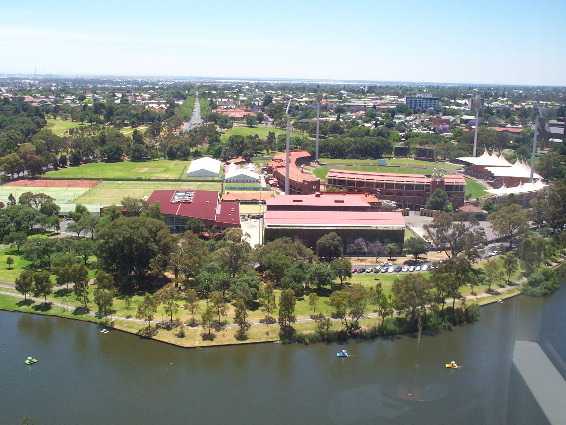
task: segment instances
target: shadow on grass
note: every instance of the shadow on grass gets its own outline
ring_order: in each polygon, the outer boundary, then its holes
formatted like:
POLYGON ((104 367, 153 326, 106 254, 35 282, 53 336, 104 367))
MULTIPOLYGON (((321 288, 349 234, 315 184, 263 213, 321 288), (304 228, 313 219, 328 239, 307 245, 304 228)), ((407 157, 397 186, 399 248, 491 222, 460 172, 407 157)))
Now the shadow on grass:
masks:
POLYGON ((72 314, 75 315, 85 315, 89 313, 91 311, 87 308, 89 307, 80 306, 78 307, 76 307, 72 314))
POLYGON ((158 332, 158 331, 157 327, 154 327, 148 326, 139 330, 137 333, 140 337, 145 338, 151 338, 155 336, 158 332))
POLYGON ((64 297, 68 296, 73 292, 72 289, 63 288, 55 291, 54 294, 57 297, 64 297))
POLYGON ((206 333, 201 336, 202 340, 211 341, 213 341, 215 339, 216 335, 214 333, 210 332, 211 333, 206 333))
POLYGON ((52 307, 52 303, 50 302, 42 302, 41 304, 37 304, 32 307, 33 310, 35 311, 39 311, 43 312, 50 311, 52 307))
POLYGON ((29 299, 25 299, 27 300, 22 300, 16 303, 19 307, 28 306, 30 306, 34 304, 34 301, 29 299))

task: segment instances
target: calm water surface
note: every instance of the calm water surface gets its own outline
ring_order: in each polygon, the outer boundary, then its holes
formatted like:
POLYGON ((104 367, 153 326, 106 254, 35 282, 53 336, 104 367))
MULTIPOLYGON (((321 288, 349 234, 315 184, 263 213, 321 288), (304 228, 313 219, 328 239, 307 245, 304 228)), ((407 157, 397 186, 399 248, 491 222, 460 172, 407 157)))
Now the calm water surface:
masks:
POLYGON ((348 344, 344 346, 319 344, 310 346, 273 344, 186 350, 115 331, 103 335, 98 326, 74 321, 15 313, 0 312, 0 424, 18 424, 26 414, 38 425, 57 424, 424 424, 494 424, 519 423, 518 415, 542 421, 541 414, 527 397, 514 395, 522 384, 511 366, 515 340, 538 341, 542 344, 557 340, 551 347, 566 360, 565 332, 563 326, 566 321, 566 287, 554 296, 545 300, 520 297, 482 309, 480 322, 435 335, 412 336, 348 344), (345 347, 351 355, 346 359, 337 359, 334 353, 345 347), (455 360, 464 367, 457 370, 446 369, 443 364, 455 360), (40 360, 30 368, 22 363, 28 355, 40 360))

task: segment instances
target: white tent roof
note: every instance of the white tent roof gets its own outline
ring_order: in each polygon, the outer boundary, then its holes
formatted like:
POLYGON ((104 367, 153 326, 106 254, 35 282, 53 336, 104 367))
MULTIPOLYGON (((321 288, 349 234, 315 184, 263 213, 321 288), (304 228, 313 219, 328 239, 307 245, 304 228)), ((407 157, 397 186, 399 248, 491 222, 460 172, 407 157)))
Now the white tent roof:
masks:
POLYGON ((464 162, 474 165, 486 166, 499 167, 510 167, 513 165, 507 161, 502 154, 498 155, 495 151, 491 155, 486 149, 481 156, 477 157, 459 157, 458 159, 464 162))
POLYGON ((208 157, 204 157, 192 161, 187 172, 187 175, 190 175, 194 173, 200 173, 202 171, 217 175, 218 177, 221 165, 221 161, 208 157))
POLYGON ((243 176, 254 179, 259 179, 259 174, 249 170, 243 169, 235 169, 237 170, 233 170, 226 172, 225 176, 225 180, 231 179, 231 178, 243 176))
MULTIPOLYGON (((494 177, 508 177, 529 178, 531 174, 531 170, 530 166, 518 159, 511 167, 486 167, 486 171, 487 170, 492 173, 494 177)), ((536 173, 533 174, 534 179, 543 179, 540 175, 536 173)))
POLYGON ((546 186, 541 180, 537 180, 532 183, 523 183, 517 186, 508 188, 504 185, 497 189, 488 189, 487 192, 498 196, 514 194, 519 194, 539 191, 546 186))

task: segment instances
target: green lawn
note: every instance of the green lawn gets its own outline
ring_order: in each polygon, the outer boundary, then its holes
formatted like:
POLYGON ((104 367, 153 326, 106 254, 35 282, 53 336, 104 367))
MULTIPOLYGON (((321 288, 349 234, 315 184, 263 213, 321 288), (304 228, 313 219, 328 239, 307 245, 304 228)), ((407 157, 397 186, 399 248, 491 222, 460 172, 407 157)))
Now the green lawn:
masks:
MULTIPOLYGON (((246 126, 239 126, 228 130, 222 135, 221 140, 225 143, 231 135, 239 135, 244 136, 257 134, 261 139, 265 140, 269 132, 275 132, 276 137, 281 134, 286 134, 286 130, 276 128, 259 126, 251 128, 246 126)), ((291 131, 289 135, 301 137, 305 135, 300 132, 295 131, 291 131)))
POLYGON ((369 165, 365 166, 343 166, 325 167, 321 167, 313 169, 313 174, 317 177, 321 179, 326 179, 326 176, 331 169, 346 169, 350 171, 358 171, 377 172, 397 174, 417 174, 430 175, 435 171, 432 169, 412 168, 402 167, 378 166, 371 166, 369 165))
MULTIPOLYGON (((409 159, 407 158, 384 158, 387 164, 398 165, 404 166, 411 169, 411 165, 419 166, 423 166, 433 169, 455 170, 463 168, 461 166, 454 164, 439 162, 436 163, 427 161, 409 159)), ((326 164, 342 164, 346 163, 365 164, 376 164, 378 160, 376 159, 362 159, 358 160, 346 159, 320 158, 320 162, 326 164)))
POLYGON ((77 128, 85 125, 78 122, 74 122, 72 121, 48 119, 47 122, 46 128, 52 131, 55 135, 62 136, 66 134, 69 129, 73 128, 77 128))
POLYGON ((138 179, 142 180, 161 179, 177 179, 184 178, 189 161, 167 160, 155 160, 157 161, 134 162, 127 161, 112 163, 99 162, 86 164, 76 167, 71 167, 49 172, 44 175, 45 178, 94 179, 102 179, 106 178, 121 179, 138 179))
POLYGON ((466 182, 465 191, 465 195, 470 195, 471 198, 477 198, 486 195, 486 189, 484 186, 469 178, 465 177, 466 182))
POLYGON ((125 197, 143 198, 145 196, 149 196, 154 190, 165 189, 179 189, 220 190, 220 182, 216 181, 206 182, 162 182, 143 180, 145 181, 105 181, 92 188, 76 199, 74 202, 87 205, 91 204, 102 205, 120 204, 121 200, 125 197))
POLYGON ((12 194, 17 200, 22 193, 31 192, 35 194, 40 193, 44 193, 54 198, 57 204, 63 204, 72 203, 78 197, 82 195, 90 189, 88 188, 83 188, 73 187, 69 188, 65 187, 31 187, 9 186, 2 185, 0 188, 0 201, 7 203, 9 195, 12 194))
POLYGON ((22 258, 17 252, 16 248, 5 248, 0 250, 0 281, 10 283, 14 283, 16 278, 20 274, 24 267, 28 265, 30 262, 22 258), (6 261, 7 257, 12 257, 14 261, 9 270, 6 261))

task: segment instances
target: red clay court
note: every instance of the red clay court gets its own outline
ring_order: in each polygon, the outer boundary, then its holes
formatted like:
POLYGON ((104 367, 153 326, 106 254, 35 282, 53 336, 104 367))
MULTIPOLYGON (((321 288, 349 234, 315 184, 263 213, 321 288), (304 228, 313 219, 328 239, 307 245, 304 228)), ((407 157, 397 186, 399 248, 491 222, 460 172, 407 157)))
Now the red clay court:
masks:
POLYGON ((5 184, 5 186, 24 187, 58 187, 81 188, 90 188, 94 187, 104 180, 73 180, 69 179, 65 180, 55 179, 57 180, 47 179, 23 179, 21 180, 13 181, 5 184))

